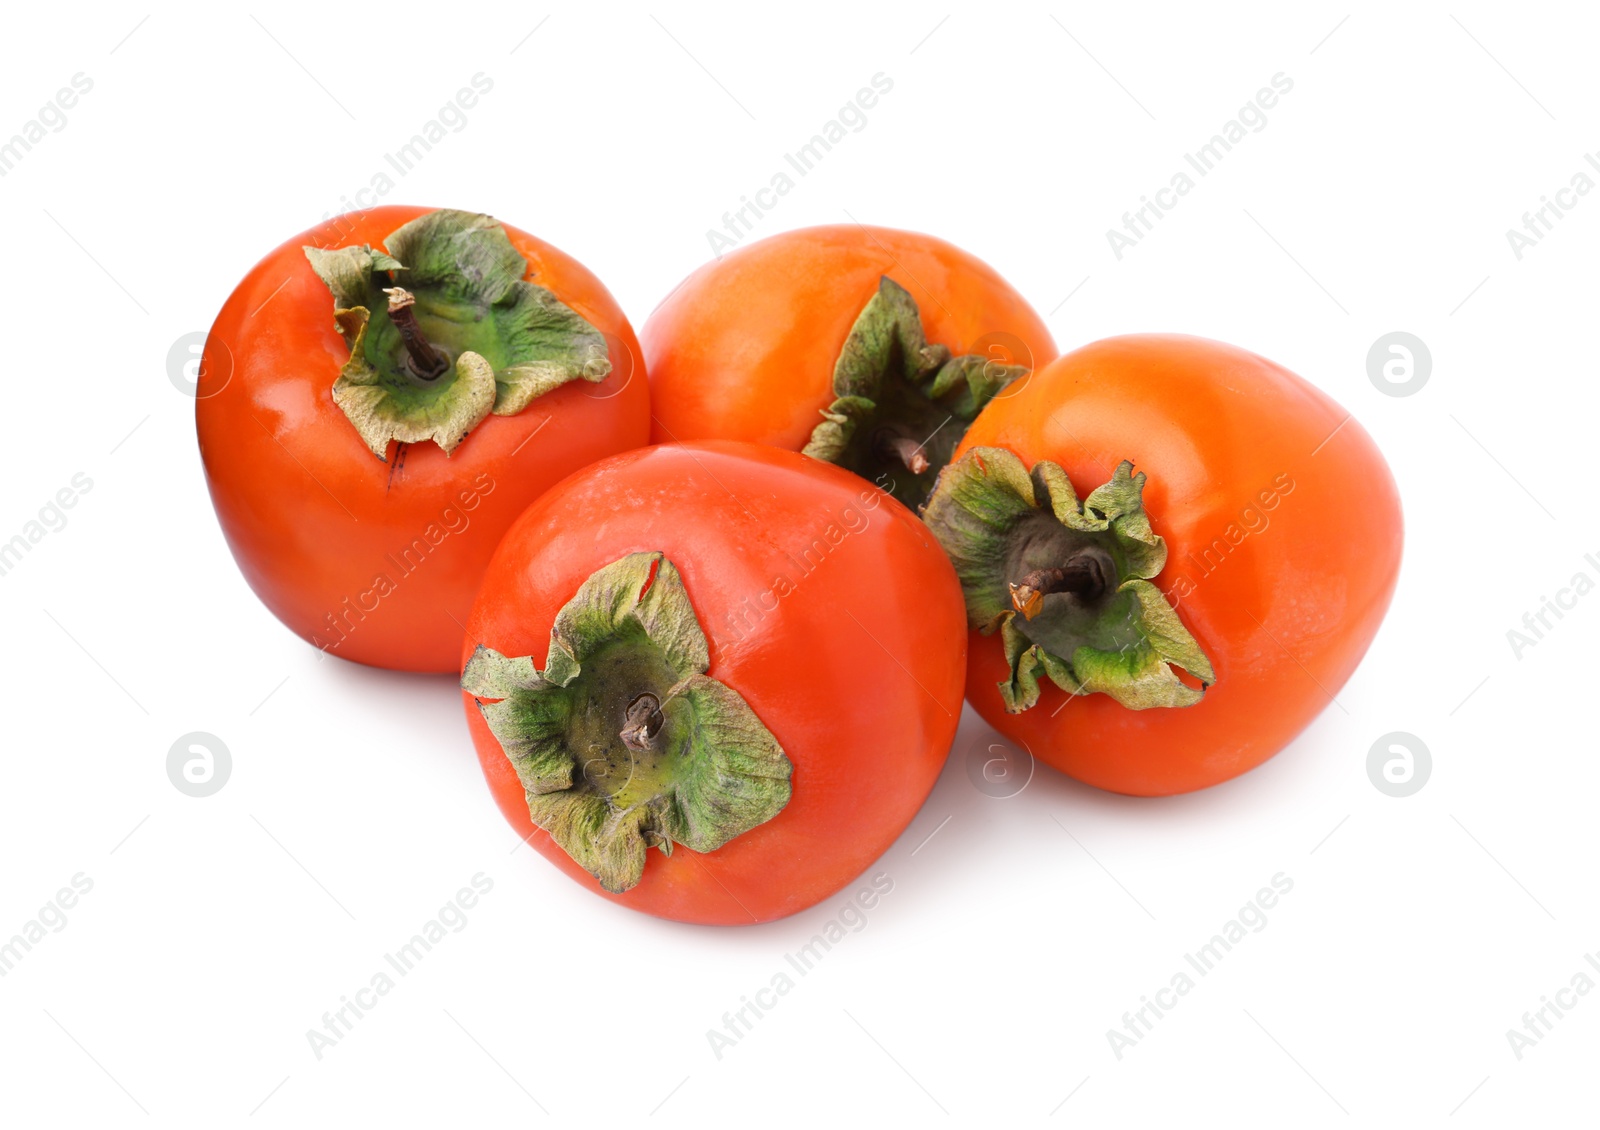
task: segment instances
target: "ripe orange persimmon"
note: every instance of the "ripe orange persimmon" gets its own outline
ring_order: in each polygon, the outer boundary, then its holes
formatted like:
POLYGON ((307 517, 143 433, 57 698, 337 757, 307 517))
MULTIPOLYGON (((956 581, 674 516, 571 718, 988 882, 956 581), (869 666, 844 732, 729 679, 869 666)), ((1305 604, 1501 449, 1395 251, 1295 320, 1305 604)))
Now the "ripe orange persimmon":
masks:
POLYGON ((949 551, 963 583, 971 631, 968 698, 987 721, 1038 758, 1087 783, 1130 795, 1163 795, 1199 789, 1242 773, 1277 753, 1334 699, 1372 642, 1394 592, 1402 549, 1401 505, 1389 468, 1369 436, 1340 406, 1294 373, 1242 349, 1198 338, 1154 335, 1112 338, 1086 346, 1037 371, 1024 388, 980 414, 937 486, 923 517, 949 551))
POLYGON ((665 299, 640 331, 651 382, 654 442, 733 439, 784 447, 844 466, 881 486, 913 509, 921 503, 975 413, 1029 370, 1054 358, 1056 350, 1049 331, 1027 302, 987 264, 945 241, 922 234, 852 224, 810 228, 776 235, 727 254, 695 271, 665 299))
POLYGON ((532 236, 477 214, 387 205, 338 217, 288 241, 254 267, 226 301, 208 337, 196 391, 196 424, 212 500, 234 557, 255 593, 289 629, 334 655, 377 666, 424 671, 455 671, 463 624, 484 567, 500 537, 525 506, 556 481, 597 458, 641 445, 648 439, 648 391, 633 331, 605 287, 576 260, 532 236))
POLYGON ((861 874, 910 823, 937 779, 956 729, 964 687, 966 630, 960 589, 947 557, 924 525, 881 491, 832 466, 785 451, 749 444, 662 445, 612 457, 575 474, 536 501, 510 529, 490 564, 470 618, 463 658, 464 701, 473 738, 494 798, 518 834, 582 885, 632 909, 687 922, 732 924, 768 921, 813 906, 861 874))

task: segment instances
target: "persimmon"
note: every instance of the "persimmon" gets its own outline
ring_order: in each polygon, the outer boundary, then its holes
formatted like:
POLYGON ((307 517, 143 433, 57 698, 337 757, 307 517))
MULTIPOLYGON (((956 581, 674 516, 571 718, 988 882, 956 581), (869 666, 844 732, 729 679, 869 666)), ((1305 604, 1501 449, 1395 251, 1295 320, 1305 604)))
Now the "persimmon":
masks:
POLYGON ((974 422, 929 501, 923 517, 950 553, 962 582, 971 632, 968 698, 985 720, 1045 762, 1091 785, 1126 794, 1163 795, 1199 789, 1244 773, 1279 751, 1333 701, 1374 639, 1396 586, 1403 536, 1398 489, 1379 450, 1361 426, 1324 393, 1282 367, 1236 347, 1192 337, 1145 335, 1105 339, 1069 354, 1042 369, 1014 396, 990 405, 974 422))
POLYGON ((859 876, 909 824, 935 783, 956 731, 964 688, 966 629, 960 586, 942 548, 913 513, 841 469, 783 450, 747 444, 662 445, 612 457, 575 474, 537 500, 509 530, 485 573, 462 654, 464 706, 483 770, 500 809, 519 835, 583 886, 634 910, 689 922, 730 924, 768 921, 812 906, 859 876))
POLYGON ((376 666, 423 671, 456 671, 462 628, 483 569, 500 537, 520 511, 553 483, 594 459, 638 446, 648 439, 648 391, 633 330, 604 285, 576 260, 530 235, 477 213, 387 205, 336 218, 289 240, 255 266, 226 301, 207 339, 196 389, 196 424, 211 497, 232 553, 253 590, 284 625, 328 653, 376 666))
POLYGON ((853 224, 809 228, 776 235, 728 254, 694 272, 664 300, 640 331, 652 388, 653 442, 735 439, 788 448, 843 466, 881 486, 913 509, 921 503, 977 411, 1057 353, 1049 331, 1024 298, 984 262, 945 241, 923 234, 853 224))

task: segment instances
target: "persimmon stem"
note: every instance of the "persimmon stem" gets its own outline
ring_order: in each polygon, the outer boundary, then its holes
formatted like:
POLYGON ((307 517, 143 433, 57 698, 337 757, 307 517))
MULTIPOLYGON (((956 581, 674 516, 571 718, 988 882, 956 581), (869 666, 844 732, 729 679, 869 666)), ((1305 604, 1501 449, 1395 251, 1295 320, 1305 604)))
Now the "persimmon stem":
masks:
POLYGON ((922 474, 929 468, 930 463, 923 449, 924 445, 897 428, 886 428, 880 432, 877 442, 884 453, 892 456, 900 461, 913 474, 922 474))
POLYGON ((1105 571, 1099 556, 1092 553, 1081 553, 1059 566, 1034 570, 1009 585, 1013 607, 1027 619, 1033 619, 1041 610, 1044 596, 1055 593, 1074 593, 1087 600, 1095 598, 1105 591, 1106 583, 1105 571))
POLYGON ((388 297, 387 313, 400 333, 408 352, 411 370, 421 379, 431 381, 442 375, 449 366, 447 358, 433 347, 422 332, 412 309, 416 298, 402 287, 384 289, 388 297))
POLYGON ((664 722, 659 699, 653 694, 646 692, 638 696, 628 705, 625 715, 625 724, 618 737, 626 747, 635 751, 644 751, 651 748, 651 741, 660 730, 664 722))

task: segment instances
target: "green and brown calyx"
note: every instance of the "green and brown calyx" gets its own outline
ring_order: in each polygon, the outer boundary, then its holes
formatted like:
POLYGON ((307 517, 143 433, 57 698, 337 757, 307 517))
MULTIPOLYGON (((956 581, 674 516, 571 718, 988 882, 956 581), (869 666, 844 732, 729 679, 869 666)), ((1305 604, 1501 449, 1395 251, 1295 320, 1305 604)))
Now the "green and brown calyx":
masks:
POLYGON ((572 380, 601 381, 612 371, 604 335, 550 291, 524 280, 528 262, 516 251, 502 227, 490 216, 440 209, 408 222, 386 238, 384 252, 362 245, 330 250, 307 246, 304 253, 333 296, 333 316, 351 352, 332 388, 334 399, 374 455, 385 461, 389 443, 433 440, 448 455, 487 415, 515 415, 540 395, 572 380))
POLYGON ((592 573, 557 615, 544 668, 537 670, 532 657, 510 657, 479 645, 461 677, 523 785, 531 818, 608 891, 625 892, 641 880, 649 847, 670 855, 675 843, 705 854, 776 816, 790 800, 791 762, 739 693, 708 675, 709 649, 677 569, 662 554, 640 551, 592 573))
POLYGON ((919 310, 912 295, 886 275, 857 318, 834 366, 833 399, 803 450, 806 454, 844 467, 875 482, 914 509, 926 500, 938 473, 949 460, 971 421, 995 395, 1028 370, 1025 366, 1005 364, 981 355, 952 356, 949 348, 925 340, 919 310))
POLYGON ((1109 480, 1080 501, 1065 472, 1055 463, 1041 460, 1030 470, 1009 450, 981 446, 970 450, 943 471, 923 517, 949 554, 963 586, 970 626, 988 633, 999 630, 1011 672, 998 686, 1008 712, 1019 713, 1038 703, 1042 676, 1073 696, 1102 692, 1129 709, 1193 706, 1216 677, 1210 662, 1153 580, 1164 568, 1167 552, 1164 540, 1153 533, 1142 499, 1145 477, 1124 460, 1109 480), (1178 668, 1203 685, 1197 688, 1177 677, 1178 668))

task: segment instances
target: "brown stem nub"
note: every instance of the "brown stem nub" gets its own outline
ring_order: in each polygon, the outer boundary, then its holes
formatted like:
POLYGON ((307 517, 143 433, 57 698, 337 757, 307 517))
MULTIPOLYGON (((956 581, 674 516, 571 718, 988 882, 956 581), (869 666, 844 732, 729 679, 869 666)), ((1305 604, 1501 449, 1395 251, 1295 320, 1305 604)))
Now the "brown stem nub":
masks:
POLYGON ((384 293, 388 295, 388 314, 405 343, 413 372, 423 380, 434 380, 450 366, 447 358, 433 347, 423 334, 411 308, 415 302, 414 296, 402 287, 385 288, 384 293))
POLYGON ((894 429, 886 429, 878 436, 878 443, 884 451, 900 461, 913 474, 923 474, 931 465, 923 450, 924 445, 907 435, 894 429))
POLYGON ((1027 619, 1033 619, 1041 611, 1044 596, 1054 593, 1074 593, 1089 600, 1105 591, 1106 580, 1102 564, 1097 556, 1086 553, 1069 560, 1060 567, 1036 569, 1009 585, 1013 607, 1027 619))
POLYGON ((626 722, 619 735, 621 741, 628 748, 635 751, 644 751, 651 748, 650 742, 660 730, 664 722, 659 699, 653 694, 646 692, 636 697, 628 706, 625 715, 626 722))

